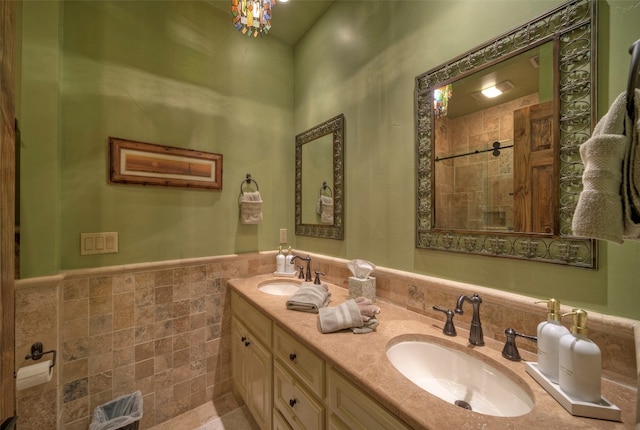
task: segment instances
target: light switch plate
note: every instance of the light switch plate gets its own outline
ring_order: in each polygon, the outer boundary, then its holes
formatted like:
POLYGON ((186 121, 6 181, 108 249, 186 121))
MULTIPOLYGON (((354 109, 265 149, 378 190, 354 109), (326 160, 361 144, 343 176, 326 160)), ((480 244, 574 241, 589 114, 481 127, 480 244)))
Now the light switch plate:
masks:
POLYGON ((281 228, 279 234, 279 239, 281 244, 285 243, 286 245, 287 241, 287 229, 285 228, 281 228))
POLYGON ((108 253, 118 253, 118 232, 100 232, 98 233, 81 233, 81 255, 103 254, 108 253))

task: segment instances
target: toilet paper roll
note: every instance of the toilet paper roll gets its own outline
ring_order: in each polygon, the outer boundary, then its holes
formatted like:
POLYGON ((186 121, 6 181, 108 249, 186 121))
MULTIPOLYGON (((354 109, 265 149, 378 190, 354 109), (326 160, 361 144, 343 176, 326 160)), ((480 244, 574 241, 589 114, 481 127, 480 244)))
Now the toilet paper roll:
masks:
POLYGON ((51 360, 48 360, 41 363, 23 367, 18 369, 16 377, 16 386, 17 390, 21 390, 45 383, 49 382, 52 378, 53 369, 51 360))

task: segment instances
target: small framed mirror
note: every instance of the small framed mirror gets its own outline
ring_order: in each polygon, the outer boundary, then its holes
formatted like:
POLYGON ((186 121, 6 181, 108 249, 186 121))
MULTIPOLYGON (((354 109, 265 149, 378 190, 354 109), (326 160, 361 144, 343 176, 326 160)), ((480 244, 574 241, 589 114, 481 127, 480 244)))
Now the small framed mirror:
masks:
POLYGON ((582 186, 581 180, 583 168, 578 147, 590 137, 594 118, 596 86, 596 30, 597 2, 592 0, 574 0, 566 3, 417 77, 415 91, 416 152, 417 159, 416 244, 419 248, 547 262, 586 268, 596 268, 596 248, 594 239, 574 237, 571 233, 572 218, 582 186))
POLYGON ((332 239, 343 240, 344 232, 343 220, 344 212, 343 189, 344 165, 344 115, 341 114, 297 135, 295 139, 295 234, 301 235, 332 239))

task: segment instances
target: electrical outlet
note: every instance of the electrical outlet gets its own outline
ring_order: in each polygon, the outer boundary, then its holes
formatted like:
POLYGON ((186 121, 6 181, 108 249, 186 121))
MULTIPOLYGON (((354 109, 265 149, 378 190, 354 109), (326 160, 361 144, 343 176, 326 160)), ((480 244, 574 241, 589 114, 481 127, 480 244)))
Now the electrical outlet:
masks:
POLYGON ((281 244, 286 243, 287 243, 287 229, 285 228, 281 228, 279 234, 279 240, 281 244))

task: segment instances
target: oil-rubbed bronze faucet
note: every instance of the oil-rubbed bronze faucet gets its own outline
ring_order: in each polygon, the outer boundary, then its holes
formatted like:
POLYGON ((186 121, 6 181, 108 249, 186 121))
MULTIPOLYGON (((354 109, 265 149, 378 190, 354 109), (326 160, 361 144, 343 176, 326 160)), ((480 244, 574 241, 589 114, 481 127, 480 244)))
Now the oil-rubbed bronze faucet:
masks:
POLYGON ((469 342, 473 345, 480 346, 484 345, 482 326, 480 320, 479 308, 482 300, 478 294, 474 293, 471 297, 464 295, 459 296, 455 310, 455 313, 462 315, 464 313, 462 307, 463 303, 467 301, 471 302, 473 306, 473 313, 470 331, 469 342))
MULTIPOLYGON (((308 256, 306 258, 298 256, 294 256, 291 261, 292 265, 296 259, 298 259, 306 261, 306 266, 305 281, 307 282, 311 282, 311 273, 310 264, 311 258, 312 257, 308 256)), ((300 275, 302 275, 302 271, 301 269, 300 275)), ((303 276, 299 276, 300 279, 303 276)))

